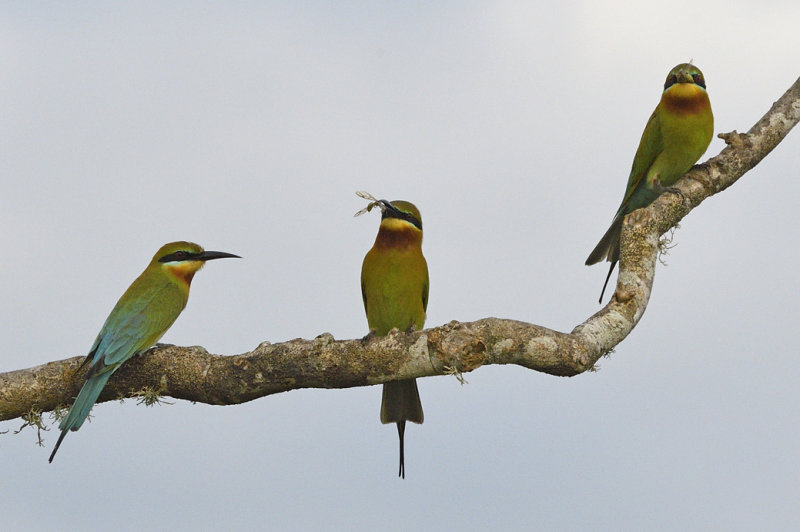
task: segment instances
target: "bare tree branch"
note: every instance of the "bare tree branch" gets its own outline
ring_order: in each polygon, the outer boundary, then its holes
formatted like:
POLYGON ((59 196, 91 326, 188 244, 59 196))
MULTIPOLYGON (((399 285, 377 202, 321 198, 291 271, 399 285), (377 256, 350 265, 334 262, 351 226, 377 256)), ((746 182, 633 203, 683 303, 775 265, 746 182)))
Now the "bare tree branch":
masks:
MULTIPOLYGON (((410 333, 396 333, 368 340, 336 340, 326 333, 313 340, 298 339, 278 344, 263 343, 251 352, 232 356, 213 356, 201 347, 158 346, 126 363, 111 379, 99 401, 133 396, 148 387, 163 395, 210 404, 237 404, 275 393, 302 388, 342 388, 376 384, 396 379, 468 372, 489 364, 515 364, 554 375, 571 376, 591 369, 599 358, 625 339, 642 317, 650 296, 661 236, 704 200, 730 186, 775 148, 800 119, 800 78, 746 134, 720 134, 728 146, 715 157, 693 168, 676 185, 683 195, 665 194, 650 206, 630 214, 624 223, 618 284, 609 304, 568 334, 527 323, 491 318, 468 323, 453 322, 439 327, 410 333)), ((0 374, 0 421, 20 417, 33 410, 48 411, 71 402, 83 383, 85 369, 77 372, 83 357, 76 357, 31 368, 0 374)))

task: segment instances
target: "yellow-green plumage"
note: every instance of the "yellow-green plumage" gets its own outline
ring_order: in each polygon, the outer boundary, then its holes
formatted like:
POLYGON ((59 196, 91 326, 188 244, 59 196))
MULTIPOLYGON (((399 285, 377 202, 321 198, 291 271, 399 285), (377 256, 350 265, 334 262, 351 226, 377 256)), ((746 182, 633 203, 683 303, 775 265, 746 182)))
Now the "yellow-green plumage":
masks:
POLYGON ((691 168, 707 149, 713 134, 713 116, 702 72, 696 67, 688 63, 675 66, 668 74, 661 100, 649 119, 634 158, 624 197, 610 227, 587 259, 585 265, 592 265, 605 259, 611 262, 606 282, 603 287, 604 292, 612 271, 620 256, 620 236, 624 217, 634 210, 647 206, 691 168))
POLYGON ((135 280, 121 297, 108 317, 83 363, 91 363, 85 382, 67 415, 59 425, 61 433, 49 459, 51 463, 67 431, 77 431, 86 419, 111 375, 127 360, 155 344, 174 322, 185 307, 188 300, 190 284, 194 274, 209 260, 237 256, 228 253, 204 250, 197 244, 180 241, 162 246, 139 277, 135 280))
MULTIPOLYGON (((383 215, 378 234, 373 246, 364 258, 361 276, 362 295, 369 326, 370 332, 380 336, 385 335, 394 328, 405 331, 411 328, 422 329, 425 321, 429 282, 427 264, 422 253, 422 225, 420 213, 413 204, 403 201, 386 202, 382 200, 383 215)), ((422 423, 424 416, 415 379, 384 383, 380 417, 382 423, 396 423, 400 440, 400 476, 404 478, 404 433, 406 421, 422 423)))

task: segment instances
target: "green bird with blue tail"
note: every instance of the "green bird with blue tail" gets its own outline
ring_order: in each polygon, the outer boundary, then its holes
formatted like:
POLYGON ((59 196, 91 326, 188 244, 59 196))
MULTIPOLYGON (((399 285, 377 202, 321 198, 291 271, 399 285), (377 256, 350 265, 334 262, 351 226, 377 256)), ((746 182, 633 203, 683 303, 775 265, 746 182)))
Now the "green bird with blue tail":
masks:
POLYGON ((692 167, 707 149, 713 134, 713 116, 703 74, 697 67, 689 63, 676 65, 668 74, 660 101, 651 116, 642 135, 633 163, 622 202, 609 228, 586 260, 586 265, 592 265, 605 259, 611 263, 600 297, 601 301, 612 272, 620 257, 620 238, 624 217, 635 210, 649 205, 662 193, 670 187, 692 167))
POLYGON ((59 426, 61 433, 49 459, 51 463, 68 431, 76 431, 82 426, 110 377, 124 362, 154 345, 175 321, 187 304, 192 277, 209 260, 239 256, 228 253, 215 251, 204 251, 202 247, 193 243, 181 241, 167 244, 160 248, 141 275, 127 289, 109 315, 82 365, 91 364, 86 380, 71 408, 59 426))

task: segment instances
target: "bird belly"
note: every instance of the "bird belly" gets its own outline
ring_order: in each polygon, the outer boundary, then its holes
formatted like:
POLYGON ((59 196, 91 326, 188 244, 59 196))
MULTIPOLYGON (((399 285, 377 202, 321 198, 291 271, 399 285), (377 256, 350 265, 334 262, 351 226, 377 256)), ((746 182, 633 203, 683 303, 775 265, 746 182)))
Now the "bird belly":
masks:
POLYGON ((657 180, 664 187, 671 186, 693 166, 706 150, 710 142, 713 131, 713 122, 708 120, 707 115, 701 114, 686 116, 678 120, 662 121, 662 133, 664 140, 664 146, 661 152, 648 170, 647 179, 648 184, 652 186, 657 180))
POLYGON ((413 327, 420 329, 423 327, 425 313, 422 307, 420 295, 421 291, 412 293, 385 292, 370 300, 369 304, 370 310, 368 318, 370 328, 378 335, 384 335, 394 328, 405 331, 413 327))
POLYGON ((367 304, 367 316, 370 329, 378 335, 384 335, 394 328, 404 331, 413 326, 420 329, 424 326, 425 310, 423 306, 423 289, 427 276, 424 260, 420 255, 396 253, 391 256, 380 254, 372 256, 364 277, 364 287, 367 304))

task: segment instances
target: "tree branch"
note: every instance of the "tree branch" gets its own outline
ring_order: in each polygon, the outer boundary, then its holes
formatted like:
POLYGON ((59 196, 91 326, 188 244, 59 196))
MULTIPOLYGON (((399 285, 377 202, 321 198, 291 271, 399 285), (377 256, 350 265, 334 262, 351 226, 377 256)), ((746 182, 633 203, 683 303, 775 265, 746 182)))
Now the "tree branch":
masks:
MULTIPOLYGON (((468 372, 489 364, 515 364, 554 375, 572 376, 588 370, 632 331, 645 311, 651 292, 661 236, 704 200, 730 186, 775 148, 800 119, 800 78, 746 134, 731 133, 718 135, 729 145, 717 156, 693 168, 676 185, 682 194, 665 194, 647 208, 633 212, 624 222, 619 275, 615 293, 607 305, 568 334, 517 321, 490 318, 468 323, 453 322, 439 327, 410 333, 396 332, 368 340, 336 340, 328 333, 311 340, 298 339, 278 344, 263 343, 251 352, 232 356, 213 356, 201 347, 158 346, 126 363, 111 379, 99 401, 133 396, 147 387, 172 397, 216 405, 236 404, 283 391, 304 388, 342 388, 376 384, 397 379, 468 372)), ((0 374, 0 421, 20 417, 33 410, 48 411, 71 402, 84 382, 86 368, 77 371, 84 357, 76 357, 31 368, 0 374)))

